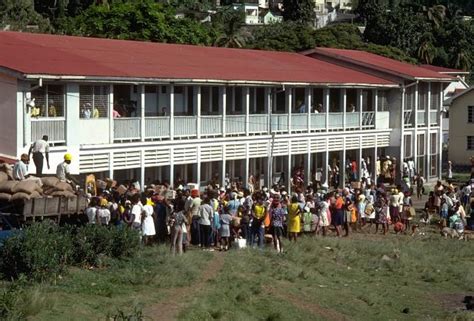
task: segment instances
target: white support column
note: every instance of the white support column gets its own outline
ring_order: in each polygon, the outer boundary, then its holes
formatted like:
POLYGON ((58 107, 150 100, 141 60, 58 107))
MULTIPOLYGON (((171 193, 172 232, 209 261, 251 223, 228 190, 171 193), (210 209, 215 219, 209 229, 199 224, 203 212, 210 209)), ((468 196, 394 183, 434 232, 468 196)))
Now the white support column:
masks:
POLYGON ((201 149, 199 144, 197 147, 197 153, 196 170, 196 182, 200 188, 201 178, 201 149))
POLYGON ((291 144, 289 144, 288 156, 287 169, 287 173, 286 180, 287 180, 286 184, 288 193, 291 193, 291 186, 292 168, 292 157, 291 148, 291 144))
POLYGON ((173 153, 174 155, 174 150, 172 147, 170 150, 170 175, 169 180, 171 189, 172 188, 174 188, 174 180, 175 176, 174 171, 174 158, 173 153))
POLYGON ((114 154, 113 152, 109 152, 109 178, 113 180, 114 174, 114 154))
POLYGON ((113 117, 114 97, 114 87, 115 86, 111 85, 109 87, 109 104, 108 108, 109 122, 109 143, 113 144, 114 140, 114 121, 113 117))
POLYGON ((347 125, 346 126, 347 121, 347 115, 346 117, 347 111, 347 92, 346 88, 342 88, 341 90, 342 96, 342 101, 343 119, 343 129, 345 132, 347 125))
POLYGON ((287 87, 285 93, 286 97, 286 101, 288 114, 288 133, 291 134, 291 117, 293 105, 293 88, 289 87, 287 87))
MULTIPOLYGON (((413 136, 413 154, 415 166, 415 171, 418 172, 418 135, 417 131, 418 125, 418 115, 419 101, 418 82, 415 86, 415 91, 414 93, 415 97, 414 116, 414 124, 413 129, 414 127, 413 136)), ((424 175, 423 172, 422 175, 424 175)))
POLYGON ((174 85, 172 84, 170 84, 169 88, 170 95, 170 126, 169 124, 170 132, 170 139, 173 140, 174 138, 174 96, 174 85))
POLYGON ((140 115, 140 133, 141 141, 144 142, 146 137, 145 110, 145 86, 143 85, 139 85, 139 93, 140 99, 139 97, 140 115))
POLYGON ((311 176, 312 178, 311 171, 311 154, 312 156, 311 149, 311 141, 312 140, 308 139, 307 144, 307 156, 306 160, 305 179, 305 183, 307 187, 312 181, 311 176))
POLYGON ((140 157, 141 155, 140 168, 140 186, 142 191, 145 191, 145 151, 143 150, 141 150, 140 157))
POLYGON ((249 87, 245 87, 245 94, 244 92, 245 98, 245 128, 246 136, 249 136, 250 130, 250 122, 249 124, 250 116, 249 118, 250 110, 250 89, 249 87))
POLYGON ((226 149, 224 144, 222 151, 222 158, 221 175, 221 187, 225 187, 226 168, 226 149))
POLYGON ((363 106, 363 91, 362 89, 358 89, 357 92, 358 102, 357 102, 359 110, 359 129, 363 130, 362 129, 362 128, 363 106))
MULTIPOLYGON (((374 128, 377 129, 377 122, 378 104, 378 91, 376 88, 374 91, 374 100, 373 104, 374 108, 374 128)), ((403 128, 403 118, 402 119, 402 123, 401 128, 403 128)), ((402 112, 402 117, 403 117, 403 113, 402 112)), ((403 106, 403 101, 402 104, 403 106)))
POLYGON ((438 179, 441 180, 442 178, 442 166, 443 138, 443 115, 442 110, 443 112, 444 93, 443 89, 443 85, 442 83, 440 84, 439 105, 438 115, 439 119, 438 140, 438 179))
POLYGON ((250 167, 249 161, 250 163, 249 156, 249 145, 247 141, 246 146, 246 152, 244 169, 244 173, 243 180, 244 180, 243 185, 247 187, 248 187, 248 183, 250 167))
POLYGON ((406 91, 405 87, 402 87, 401 92, 402 97, 401 98, 401 109, 400 114, 401 112, 400 119, 400 134, 401 138, 400 145, 400 158, 398 164, 399 162, 399 169, 398 169, 400 173, 403 173, 403 164, 405 156, 405 150, 404 133, 405 129, 404 128, 404 116, 405 112, 406 96, 406 91))
MULTIPOLYGON (((23 128, 23 133, 20 137, 20 132, 17 136, 17 149, 18 153, 24 146, 29 147, 32 142, 31 133, 31 120, 30 109, 26 105, 27 98, 25 92, 17 91, 17 104, 16 108, 17 120, 17 128, 23 128)), ((31 95, 29 95, 28 99, 31 99, 31 95)), ((66 88, 67 91, 67 85, 66 88)), ((67 140, 67 134, 66 137, 67 140)))
POLYGON ((426 142, 427 140, 426 149, 426 158, 427 178, 429 179, 431 175, 431 134, 430 129, 431 125, 430 120, 431 122, 431 82, 429 82, 428 85, 427 101, 427 105, 426 110, 427 114, 425 117, 426 121, 426 125, 428 129, 427 132, 427 137, 426 142))
POLYGON ((312 101, 312 88, 310 87, 306 87, 305 90, 305 104, 307 111, 307 132, 310 133, 311 131, 311 109, 313 104, 312 101))
POLYGON ((326 148, 324 154, 323 165, 324 183, 328 185, 329 185, 329 175, 328 171, 329 155, 329 149, 328 151, 329 145, 329 138, 326 138, 326 148))
POLYGON ((227 100, 227 90, 226 92, 227 87, 223 86, 225 87, 220 88, 221 92, 220 98, 221 96, 222 115, 222 136, 225 137, 226 135, 226 120, 227 122, 226 116, 226 112, 227 104, 226 106, 227 100))
POLYGON ((264 96, 265 98, 265 110, 267 114, 267 132, 270 133, 271 133, 271 121, 272 105, 271 92, 271 88, 266 87, 265 90, 264 96))
POLYGON ((329 120, 330 102, 330 90, 329 88, 325 88, 323 91, 324 97, 324 102, 323 100, 324 105, 323 107, 325 111, 326 132, 330 131, 329 130, 329 120))
POLYGON ((345 136, 343 138, 343 147, 342 152, 341 150, 342 155, 339 168, 340 177, 340 181, 339 186, 342 188, 344 188, 346 183, 346 161, 347 163, 346 157, 347 157, 346 153, 347 153, 346 149, 345 136))
POLYGON ((376 186, 377 182, 377 164, 378 152, 377 139, 377 135, 374 135, 374 149, 372 157, 372 164, 371 162, 372 168, 372 175, 373 181, 375 184, 376 186))
POLYGON ((359 149, 357 155, 358 159, 357 157, 358 174, 357 172, 358 180, 361 181, 362 175, 362 161, 363 155, 362 140, 362 136, 359 136, 359 149))
MULTIPOLYGON (((197 138, 199 139, 201 136, 201 86, 199 85, 200 86, 196 86, 196 124, 197 138)), ((198 184, 200 183, 198 182, 197 182, 198 184)))

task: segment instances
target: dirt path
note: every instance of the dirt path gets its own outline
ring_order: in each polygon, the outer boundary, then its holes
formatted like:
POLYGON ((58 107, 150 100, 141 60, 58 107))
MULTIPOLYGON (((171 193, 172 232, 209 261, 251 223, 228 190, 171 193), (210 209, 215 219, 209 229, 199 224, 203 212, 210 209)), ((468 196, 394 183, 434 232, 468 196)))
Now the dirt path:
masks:
POLYGON ((224 265, 224 253, 217 252, 213 252, 213 255, 208 264, 204 269, 201 275, 197 278, 195 282, 187 286, 176 288, 166 290, 165 299, 145 309, 144 313, 147 320, 152 320, 169 321, 176 320, 180 312, 185 306, 187 302, 206 286, 207 281, 221 271, 224 265))
POLYGON ((334 310, 328 309, 321 306, 315 302, 307 302, 304 298, 300 297, 296 297, 286 294, 280 289, 270 286, 265 287, 269 294, 282 300, 287 301, 299 309, 307 311, 313 315, 322 317, 327 320, 334 321, 348 321, 349 319, 344 315, 334 310))

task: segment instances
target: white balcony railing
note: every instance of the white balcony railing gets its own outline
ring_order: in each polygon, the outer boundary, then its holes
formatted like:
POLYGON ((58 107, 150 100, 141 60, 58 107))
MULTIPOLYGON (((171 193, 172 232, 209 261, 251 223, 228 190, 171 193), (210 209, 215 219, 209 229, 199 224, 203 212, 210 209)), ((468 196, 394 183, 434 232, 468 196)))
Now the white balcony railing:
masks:
POLYGON ((423 111, 417 111, 417 125, 420 126, 425 126, 426 124, 426 111, 422 110, 423 111))
POLYGON ((307 114, 292 114, 291 117, 291 130, 294 132, 300 132, 307 131, 308 127, 308 118, 307 114))
POLYGON ((217 136, 222 134, 222 116, 202 116, 201 119, 201 134, 205 136, 217 136))
POLYGON ((311 129, 314 130, 324 130, 326 127, 326 115, 323 113, 319 113, 317 114, 312 114, 311 117, 311 129))
POLYGON ((49 142, 54 143, 63 143, 66 141, 65 136, 65 118, 39 118, 37 119, 31 119, 31 140, 35 141, 42 138, 44 135, 48 135, 49 142))
POLYGON ((114 118, 114 140, 135 140, 141 138, 141 129, 140 125, 141 119, 139 118, 114 118))
POLYGON ((390 112, 386 111, 378 111, 376 115, 375 124, 376 128, 379 129, 389 129, 390 127, 390 112))
POLYGON ((245 125, 246 119, 245 115, 227 115, 226 118, 226 134, 235 135, 245 134, 245 125))
POLYGON ((346 115, 346 128, 351 129, 359 129, 360 125, 360 113, 358 112, 347 112, 346 115))
POLYGON ((276 133, 287 132, 288 130, 288 115, 286 114, 274 114, 272 115, 271 116, 271 129, 272 133, 276 133))
POLYGON ((413 119, 413 112, 410 110, 408 110, 404 112, 404 123, 405 127, 412 127, 413 125, 414 120, 413 119))
POLYGON ((344 114, 342 113, 329 113, 329 122, 328 127, 331 129, 342 129, 343 127, 343 120, 344 114))
POLYGON ((197 129, 196 116, 176 116, 178 117, 174 117, 174 136, 177 137, 192 137, 197 135, 197 129))
POLYGON ((268 115, 264 114, 254 114, 249 116, 249 130, 251 134, 259 133, 259 134, 268 132, 268 115))
POLYGON ((150 139, 169 137, 170 133, 169 122, 169 117, 146 117, 145 120, 145 134, 146 138, 150 139))
POLYGON ((362 115, 362 129, 368 129, 375 128, 375 112, 363 112, 362 115))
POLYGON ((438 111, 434 110, 431 110, 430 113, 430 124, 431 126, 435 126, 438 125, 439 121, 438 116, 438 111))

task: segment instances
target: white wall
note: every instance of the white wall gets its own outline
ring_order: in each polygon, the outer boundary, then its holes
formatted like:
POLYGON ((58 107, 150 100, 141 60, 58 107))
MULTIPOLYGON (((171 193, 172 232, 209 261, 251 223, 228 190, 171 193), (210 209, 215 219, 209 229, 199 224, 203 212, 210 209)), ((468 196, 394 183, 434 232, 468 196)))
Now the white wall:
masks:
POLYGON ((1 117, 0 132, 0 154, 1 154, 14 158, 18 157, 17 148, 17 86, 17 79, 9 77, 5 75, 0 75, 0 113, 1 117))

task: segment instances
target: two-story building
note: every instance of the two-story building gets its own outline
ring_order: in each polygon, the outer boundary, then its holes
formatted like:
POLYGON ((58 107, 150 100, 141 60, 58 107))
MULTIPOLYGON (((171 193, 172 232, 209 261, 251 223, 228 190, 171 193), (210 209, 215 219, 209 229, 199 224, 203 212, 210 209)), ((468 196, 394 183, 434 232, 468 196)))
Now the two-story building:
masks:
MULTIPOLYGON (((324 180, 328 178, 328 165, 336 161, 345 164, 347 159, 370 160, 371 174, 375 174, 375 160, 382 155, 391 155, 401 159, 414 158, 420 171, 428 178, 440 177, 440 112, 443 86, 451 78, 419 67, 356 51, 336 51, 318 48, 304 54, 155 43, 9 32, 0 32, 0 66, 1 156, 15 158, 27 151, 32 142, 48 134, 51 145, 51 174, 66 152, 73 154, 72 174, 94 173, 119 179, 140 179, 143 185, 155 180, 204 182, 214 177, 223 183, 225 176, 240 177, 246 182, 250 175, 260 177, 267 186, 279 173, 286 173, 287 186, 294 167, 299 166, 312 176, 322 167, 324 180), (32 116, 29 104, 33 99, 39 111, 32 116)), ((29 170, 34 173, 34 165, 30 163, 29 170)))

